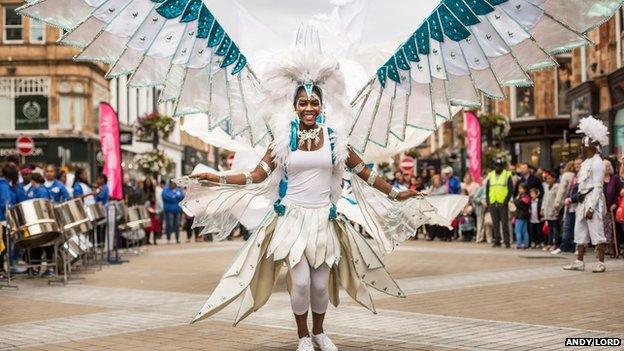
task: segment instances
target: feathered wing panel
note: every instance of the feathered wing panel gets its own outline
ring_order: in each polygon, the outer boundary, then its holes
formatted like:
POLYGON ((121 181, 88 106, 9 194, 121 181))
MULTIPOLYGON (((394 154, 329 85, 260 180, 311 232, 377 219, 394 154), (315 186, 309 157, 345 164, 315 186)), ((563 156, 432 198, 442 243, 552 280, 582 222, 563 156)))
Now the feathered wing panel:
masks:
POLYGON ((20 8, 19 13, 67 30, 66 34, 60 39, 60 43, 75 46, 81 49, 74 59, 81 61, 99 61, 110 65, 108 77, 130 75, 129 84, 135 87, 158 86, 162 87, 161 101, 176 101, 175 115, 204 114, 208 116, 207 124, 210 130, 220 126, 232 136, 245 135, 255 147, 267 134, 267 128, 263 120, 255 121, 253 113, 260 91, 257 79, 247 65, 247 59, 202 0, 36 0, 20 8))
POLYGON ((350 144, 363 154, 369 144, 385 147, 389 138, 404 139, 406 127, 432 131, 443 121, 451 117, 458 107, 480 107, 482 94, 492 98, 504 98, 503 86, 531 86, 530 72, 557 66, 552 56, 590 43, 585 34, 611 17, 620 7, 624 0, 441 0, 438 6, 377 72, 352 102, 355 119, 350 131, 350 144))

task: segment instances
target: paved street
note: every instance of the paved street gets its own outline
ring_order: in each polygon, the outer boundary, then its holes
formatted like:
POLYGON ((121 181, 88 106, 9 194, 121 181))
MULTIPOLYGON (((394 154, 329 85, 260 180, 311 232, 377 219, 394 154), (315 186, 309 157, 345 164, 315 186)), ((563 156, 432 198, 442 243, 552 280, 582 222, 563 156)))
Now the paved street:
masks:
MULTIPOLYGON (((338 309, 330 308, 325 327, 341 350, 563 350, 566 337, 624 337, 624 260, 608 261, 608 273, 591 274, 592 258, 586 272, 564 272, 560 267, 572 260, 572 256, 555 257, 538 250, 523 251, 491 249, 489 245, 412 241, 385 259, 390 271, 408 294, 406 300, 374 296, 378 315, 372 314, 344 296, 338 309)), ((196 325, 188 325, 242 244, 239 240, 219 243, 195 243, 150 247, 141 256, 125 255, 131 262, 118 266, 109 266, 65 287, 49 286, 42 280, 19 280, 19 291, 0 290, 0 349, 52 350, 295 350, 296 335, 284 277, 279 280, 272 298, 266 306, 236 327, 232 327, 236 305, 196 325)))

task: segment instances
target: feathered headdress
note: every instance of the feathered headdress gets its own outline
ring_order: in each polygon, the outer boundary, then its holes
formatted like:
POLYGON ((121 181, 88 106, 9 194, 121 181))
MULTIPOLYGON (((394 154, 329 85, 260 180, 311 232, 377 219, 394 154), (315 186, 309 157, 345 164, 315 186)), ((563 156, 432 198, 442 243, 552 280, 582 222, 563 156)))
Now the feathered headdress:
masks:
POLYGON ((606 146, 609 142, 608 134, 609 135, 607 126, 601 121, 597 119, 592 116, 589 116, 580 120, 579 127, 577 131, 578 134, 584 134, 585 136, 583 139, 582 144, 585 146, 589 146, 593 143, 597 143, 601 146, 606 146))
MULTIPOLYGON (((295 118, 294 105, 294 99, 297 89, 303 86, 310 95, 314 86, 321 90, 322 97, 323 113, 325 117, 324 122, 341 136, 340 144, 346 143, 347 139, 344 133, 345 126, 352 122, 352 110, 347 97, 345 81, 338 60, 331 55, 322 51, 317 31, 311 26, 305 26, 299 30, 296 48, 277 54, 262 77, 265 98, 260 104, 261 109, 259 113, 263 120, 269 123, 273 138, 271 143, 277 163, 284 164, 286 160, 287 152, 282 152, 289 144, 290 123, 295 118)), ((344 159, 343 152, 339 152, 338 159, 344 159)), ((338 150, 347 149, 341 145, 337 145, 338 150)))

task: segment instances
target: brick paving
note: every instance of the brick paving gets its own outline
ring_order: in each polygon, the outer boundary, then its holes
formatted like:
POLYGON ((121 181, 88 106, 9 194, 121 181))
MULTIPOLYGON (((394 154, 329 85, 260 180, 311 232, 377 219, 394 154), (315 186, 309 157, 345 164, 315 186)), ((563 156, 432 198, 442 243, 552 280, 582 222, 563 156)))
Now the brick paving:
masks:
MULTIPOLYGON (((343 296, 340 308, 328 311, 326 327, 341 350, 560 350, 566 337, 624 336, 624 302, 621 296, 624 286, 624 260, 608 262, 609 272, 601 275, 584 272, 565 272, 559 267, 571 260, 572 256, 554 257, 542 252, 493 249, 482 245, 417 241, 409 243, 385 259, 388 267, 409 296, 405 299, 385 298, 376 294, 375 299, 378 315, 373 315, 343 296)), ((220 277, 241 244, 235 241, 214 244, 198 243, 150 247, 148 252, 140 256, 126 255, 131 262, 120 266, 105 267, 80 283, 62 287, 50 287, 38 280, 19 280, 20 291, 0 291, 0 349, 62 350, 294 350, 296 346, 294 327, 283 277, 277 285, 274 295, 266 306, 235 328, 231 326, 236 306, 230 307, 204 322, 193 325, 188 324, 220 277)))

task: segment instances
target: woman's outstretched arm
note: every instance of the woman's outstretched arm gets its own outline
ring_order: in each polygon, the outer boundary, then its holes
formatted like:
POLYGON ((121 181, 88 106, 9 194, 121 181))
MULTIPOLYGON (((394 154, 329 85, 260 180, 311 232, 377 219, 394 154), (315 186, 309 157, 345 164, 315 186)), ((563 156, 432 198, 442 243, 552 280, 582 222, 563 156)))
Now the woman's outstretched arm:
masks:
POLYGON ((225 176, 221 176, 209 172, 189 176, 192 178, 196 178, 202 180, 206 180, 217 183, 225 184, 244 185, 254 183, 259 183, 265 180, 268 176, 275 168, 275 167, 271 153, 271 149, 268 149, 261 161, 253 171, 236 174, 232 174, 225 176))
MULTIPOLYGON (((367 182, 371 186, 377 189, 386 195, 390 195, 393 190, 393 186, 386 182, 373 171, 367 167, 363 166, 364 164, 360 157, 349 147, 349 155, 346 161, 346 166, 349 168, 363 180, 367 182)), ((398 191, 396 195, 396 200, 401 201, 405 200, 411 197, 421 195, 417 192, 412 190, 398 191)))

